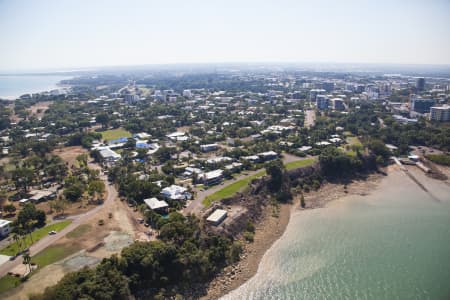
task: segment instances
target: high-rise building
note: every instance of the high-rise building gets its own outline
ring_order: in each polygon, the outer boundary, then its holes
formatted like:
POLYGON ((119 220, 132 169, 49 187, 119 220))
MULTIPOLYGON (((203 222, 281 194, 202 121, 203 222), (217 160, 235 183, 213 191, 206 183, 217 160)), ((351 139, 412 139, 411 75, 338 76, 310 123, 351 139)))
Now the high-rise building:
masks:
POLYGON ((331 100, 332 104, 332 108, 335 110, 345 110, 344 101, 343 99, 339 98, 334 98, 332 99, 331 100))
POLYGON ((329 102, 329 98, 327 96, 323 95, 317 95, 316 98, 316 106, 319 110, 323 110, 328 109, 329 102))
POLYGON ((416 83, 416 87, 417 91, 423 91, 425 88, 425 78, 421 77, 418 77, 416 83))
POLYGON ((436 107, 434 106, 430 108, 430 119, 434 121, 445 122, 449 122, 450 120, 450 106, 448 105, 443 105, 445 106, 436 107))
POLYGON ((309 98, 311 102, 315 102, 316 100, 316 96, 318 95, 327 92, 323 89, 311 89, 309 92, 309 98))
POLYGON ((322 88, 328 92, 330 92, 334 90, 334 82, 323 82, 322 84, 322 88))
POLYGON ((141 98, 137 95, 133 94, 125 94, 124 97, 124 101, 128 103, 134 103, 139 101, 140 99, 141 98))
POLYGON ((435 100, 431 99, 420 98, 415 95, 412 95, 410 101, 410 111, 411 111, 419 113, 428 113, 430 112, 430 108, 435 105, 435 100))

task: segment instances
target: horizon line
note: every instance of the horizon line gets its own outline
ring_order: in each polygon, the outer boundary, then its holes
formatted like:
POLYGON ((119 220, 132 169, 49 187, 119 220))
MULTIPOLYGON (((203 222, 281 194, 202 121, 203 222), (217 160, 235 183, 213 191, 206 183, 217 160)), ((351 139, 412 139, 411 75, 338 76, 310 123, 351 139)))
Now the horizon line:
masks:
POLYGON ((186 66, 227 65, 258 65, 262 66, 267 65, 277 66, 292 64, 293 66, 298 65, 323 65, 328 64, 333 65, 376 66, 400 66, 431 67, 450 68, 450 63, 407 63, 401 62, 397 63, 389 62, 346 62, 324 61, 313 61, 309 62, 303 61, 221 61, 223 62, 217 61, 213 62, 175 62, 153 63, 131 64, 126 64, 90 66, 53 67, 43 68, 17 69, 0 69, 0 76, 11 75, 31 74, 70 73, 80 72, 95 71, 103 69, 118 68, 170 66, 186 66))

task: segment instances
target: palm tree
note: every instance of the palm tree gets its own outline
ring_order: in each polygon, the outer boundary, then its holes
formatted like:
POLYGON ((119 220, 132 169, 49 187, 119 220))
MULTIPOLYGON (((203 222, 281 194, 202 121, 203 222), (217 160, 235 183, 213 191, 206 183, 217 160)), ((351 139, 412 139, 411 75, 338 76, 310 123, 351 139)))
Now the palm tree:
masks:
POLYGON ((20 236, 16 233, 14 233, 12 239, 13 237, 13 239, 18 246, 18 250, 17 254, 19 254, 21 246, 19 242, 21 241, 21 240, 20 236))
POLYGON ((29 270, 30 274, 32 270, 31 269, 31 256, 27 253, 26 252, 23 256, 23 264, 28 265, 29 270))
POLYGON ((35 221, 33 220, 28 220, 26 223, 26 228, 28 233, 30 237, 31 243, 33 243, 33 240, 32 233, 35 223, 35 221))

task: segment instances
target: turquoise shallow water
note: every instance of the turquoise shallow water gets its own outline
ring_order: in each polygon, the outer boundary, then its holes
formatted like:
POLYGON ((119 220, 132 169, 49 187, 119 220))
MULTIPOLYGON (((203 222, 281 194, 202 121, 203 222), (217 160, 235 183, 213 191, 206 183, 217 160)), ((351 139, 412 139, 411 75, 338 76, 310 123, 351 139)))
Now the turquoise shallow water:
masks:
POLYGON ((71 77, 48 75, 34 75, 36 76, 24 75, 10 76, 0 75, 0 98, 3 97, 7 98, 14 97, 18 97, 24 94, 29 93, 33 93, 47 91, 57 88, 57 83, 62 80, 70 78, 71 77))
POLYGON ((294 213, 284 235, 266 254, 261 262, 257 274, 245 284, 222 299, 450 299, 450 186, 444 183, 428 179, 419 172, 413 172, 417 177, 425 182, 425 186, 431 191, 432 195, 427 194, 401 172, 395 171, 380 183, 379 187, 368 196, 350 196, 332 203, 324 208, 294 213))

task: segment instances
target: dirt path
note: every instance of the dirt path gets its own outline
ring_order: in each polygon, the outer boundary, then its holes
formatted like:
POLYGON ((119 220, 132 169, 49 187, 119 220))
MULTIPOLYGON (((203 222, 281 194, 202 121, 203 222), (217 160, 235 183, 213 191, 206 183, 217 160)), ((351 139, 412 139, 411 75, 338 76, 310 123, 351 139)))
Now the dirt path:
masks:
POLYGON ((30 108, 26 109, 30 112, 30 116, 35 116, 39 119, 40 119, 44 116, 45 112, 49 109, 49 106, 53 104, 53 101, 42 101, 44 102, 39 102, 33 105, 30 108))
POLYGON ((315 125, 316 115, 315 111, 313 110, 306 110, 305 113, 305 127, 309 128, 315 125))

